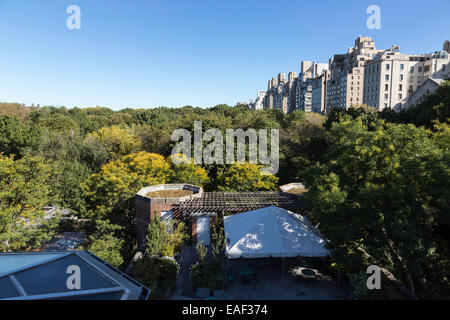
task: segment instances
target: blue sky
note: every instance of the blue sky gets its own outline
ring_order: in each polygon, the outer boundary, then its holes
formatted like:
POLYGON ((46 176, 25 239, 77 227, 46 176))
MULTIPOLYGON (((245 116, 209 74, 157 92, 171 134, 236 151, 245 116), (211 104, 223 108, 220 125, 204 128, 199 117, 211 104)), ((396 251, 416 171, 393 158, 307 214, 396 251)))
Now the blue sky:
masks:
POLYGON ((403 53, 427 53, 440 50, 444 40, 450 39, 450 0, 438 0, 427 2, 412 0, 381 1, 371 0, 314 1, 286 0, 230 0, 226 1, 206 0, 40 0, 0 0, 0 101, 47 105, 59 105, 84 107, 101 105, 116 109, 128 107, 153 107, 162 106, 177 107, 188 105, 207 107, 222 103, 233 104, 255 98, 257 90, 265 90, 269 79, 280 72, 299 71, 300 60, 327 62, 334 53, 345 53, 359 34, 373 37, 378 48, 387 48, 394 44, 399 44, 403 53), (370 30, 366 27, 367 7, 375 3, 381 7, 381 30, 370 30), (66 29, 67 7, 74 4, 81 8, 81 30, 66 29))

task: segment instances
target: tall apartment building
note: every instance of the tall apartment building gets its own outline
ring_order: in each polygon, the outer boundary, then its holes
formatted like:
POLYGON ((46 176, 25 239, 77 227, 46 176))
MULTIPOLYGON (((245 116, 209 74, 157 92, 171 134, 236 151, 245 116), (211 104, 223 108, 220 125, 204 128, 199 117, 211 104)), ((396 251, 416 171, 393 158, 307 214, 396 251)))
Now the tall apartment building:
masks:
POLYGON ((448 53, 450 53, 450 41, 448 40, 447 39, 444 43, 443 48, 443 50, 447 52, 448 53))
POLYGON ((375 56, 373 60, 367 63, 365 67, 364 100, 364 104, 374 107, 379 110, 386 108, 392 108, 398 110, 405 106, 408 99, 428 78, 441 79, 445 77, 447 66, 450 62, 449 55, 446 51, 436 52, 432 54, 411 55, 405 54, 400 54, 400 47, 394 47, 375 56))
POLYGON ((296 72, 294 71, 295 72, 290 72, 288 75, 288 81, 286 85, 287 99, 288 97, 287 104, 287 112, 289 113, 295 110, 296 100, 296 90, 298 83, 298 77, 296 72))
POLYGON ((397 109, 411 104, 411 102, 406 103, 409 97, 421 87, 419 93, 415 94, 414 101, 421 97, 420 92, 426 93, 436 87, 436 83, 442 83, 442 81, 428 81, 428 85, 420 87, 427 79, 444 80, 450 78, 450 41, 445 41, 443 45, 443 51, 428 54, 412 55, 401 54, 398 45, 386 50, 377 50, 374 41, 369 37, 358 36, 353 47, 349 48, 347 53, 335 55, 329 60, 329 64, 317 63, 310 61, 302 61, 299 75, 295 72, 290 72, 286 81, 284 74, 280 74, 268 81, 268 88, 263 99, 260 98, 264 93, 258 93, 258 104, 254 101, 254 108, 261 108, 261 102, 264 109, 277 108, 286 113, 298 110, 326 113, 333 108, 343 108, 347 109, 353 105, 366 104, 381 110, 387 107, 397 109))
POLYGON ((287 81, 283 73, 278 74, 278 78, 273 78, 269 81, 268 85, 268 89, 265 95, 264 102, 264 109, 270 109, 274 108, 279 109, 286 113, 292 109, 293 99, 293 92, 295 92, 295 88, 297 76, 296 72, 289 72, 287 81))
POLYGON ((301 61, 301 72, 298 81, 296 89, 296 109, 308 112, 312 112, 312 83, 313 79, 322 75, 324 71, 328 69, 328 65, 324 63, 320 63, 309 61, 301 61))
POLYGON ((311 111, 318 113, 326 113, 326 109, 327 103, 326 104, 327 93, 327 89, 328 81, 330 80, 331 74, 329 70, 324 70, 321 75, 313 79, 311 84, 312 90, 312 98, 311 111))
POLYGON ((266 95, 266 91, 257 91, 257 97, 255 101, 250 101, 249 106, 252 109, 258 110, 262 110, 264 107, 264 99, 266 95))
POLYGON ((353 105, 360 105, 363 101, 364 75, 364 66, 366 62, 374 58, 374 56, 383 51, 375 48, 375 42, 369 37, 358 36, 355 42, 355 47, 349 48, 347 54, 338 54, 329 60, 330 78, 327 86, 327 110, 338 107, 346 109, 353 105))

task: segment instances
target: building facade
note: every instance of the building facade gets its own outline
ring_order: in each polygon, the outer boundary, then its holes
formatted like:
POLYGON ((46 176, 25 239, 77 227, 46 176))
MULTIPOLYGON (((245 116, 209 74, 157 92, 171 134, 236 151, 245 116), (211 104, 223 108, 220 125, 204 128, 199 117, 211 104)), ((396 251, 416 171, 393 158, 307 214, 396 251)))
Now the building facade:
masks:
POLYGON ((338 54, 329 60, 330 77, 327 89, 327 112, 333 108, 342 108, 347 109, 353 105, 357 105, 362 104, 363 100, 364 76, 364 66, 366 62, 373 59, 379 53, 383 50, 376 50, 375 43, 370 37, 359 36, 355 41, 355 47, 349 48, 347 54, 338 54))
POLYGON ((394 47, 377 55, 372 61, 367 63, 365 68, 364 98, 363 103, 381 111, 386 108, 391 108, 397 110, 403 109, 408 99, 428 78, 441 79, 445 77, 447 66, 450 61, 449 55, 446 51, 436 52, 432 54, 413 55, 401 54, 399 47, 394 47))
POLYGON ((255 101, 250 101, 249 106, 251 109, 260 110, 264 109, 264 99, 266 95, 266 91, 257 91, 257 97, 255 101))
POLYGON ((250 105, 256 109, 270 109, 275 108, 281 110, 285 113, 296 110, 325 113, 334 108, 340 108, 347 109, 353 106, 365 104, 380 110, 386 108, 399 109, 403 108, 412 94, 428 79, 448 79, 450 75, 450 41, 444 41, 443 50, 430 54, 420 54, 410 55, 400 53, 400 46, 393 46, 385 51, 376 49, 375 42, 369 37, 358 36, 353 47, 349 48, 346 53, 334 55, 327 64, 310 61, 302 61, 299 75, 295 72, 289 72, 287 81, 283 72, 268 81, 268 90, 259 92, 257 100, 250 105))
POLYGON ((296 89, 296 110, 299 110, 307 112, 312 112, 312 96, 313 92, 312 85, 313 79, 322 75, 325 70, 328 70, 328 65, 324 63, 320 63, 309 61, 301 61, 301 71, 296 89))
POLYGON ((331 76, 330 70, 324 70, 324 72, 319 76, 313 79, 311 84, 312 90, 312 98, 311 111, 318 113, 326 113, 326 108, 327 104, 326 100, 327 96, 327 88, 328 82, 331 76))

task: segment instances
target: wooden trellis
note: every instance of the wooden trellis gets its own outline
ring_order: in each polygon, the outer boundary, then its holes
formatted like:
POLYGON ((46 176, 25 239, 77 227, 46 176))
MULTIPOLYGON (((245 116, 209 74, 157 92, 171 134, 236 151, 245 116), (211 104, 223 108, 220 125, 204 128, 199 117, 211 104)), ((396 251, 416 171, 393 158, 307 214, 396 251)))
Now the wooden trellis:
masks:
POLYGON ((173 210, 174 216, 182 219, 186 219, 190 217, 192 213, 208 212, 223 213, 227 212, 232 213, 240 213, 274 205, 294 212, 301 213, 304 207, 304 203, 300 197, 295 195, 279 192, 266 192, 262 191, 260 192, 205 192, 201 197, 185 201, 178 204, 173 210))

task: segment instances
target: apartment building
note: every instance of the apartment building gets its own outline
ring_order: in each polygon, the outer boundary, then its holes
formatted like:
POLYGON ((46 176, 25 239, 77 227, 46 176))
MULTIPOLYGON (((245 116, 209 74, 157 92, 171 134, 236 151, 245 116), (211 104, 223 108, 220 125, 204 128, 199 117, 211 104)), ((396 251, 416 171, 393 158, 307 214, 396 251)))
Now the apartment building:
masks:
POLYGON ((287 97, 288 98, 287 105, 287 112, 289 113, 295 110, 296 104, 296 89, 298 85, 298 77, 296 72, 294 71, 295 72, 290 72, 288 75, 288 81, 286 85, 287 97))
POLYGON ((326 104, 327 92, 327 84, 331 77, 331 74, 329 70, 324 70, 322 74, 316 78, 312 79, 311 85, 312 89, 312 96, 311 111, 318 113, 326 113, 326 109, 327 103, 326 104))
POLYGON ((257 91, 257 98, 254 100, 256 101, 250 100, 249 107, 252 109, 258 110, 262 110, 264 107, 264 99, 266 95, 266 91, 257 91))
MULTIPOLYGON (((394 46, 386 50, 378 50, 370 37, 358 36, 353 47, 348 48, 347 53, 334 55, 327 64, 310 61, 302 61, 299 75, 295 72, 290 72, 286 81, 284 74, 280 74, 268 81, 268 88, 262 101, 262 107, 266 109, 277 108, 286 113, 298 110, 309 112, 327 112, 333 108, 342 108, 347 109, 353 106, 364 104, 380 109, 389 108, 399 109, 406 106, 407 99, 428 79, 448 79, 450 75, 450 41, 444 41, 443 50, 430 54, 421 54, 409 55, 400 53, 400 46, 394 46)), ((261 98, 258 92, 258 108, 261 108, 261 98)), ((435 86, 435 81, 429 83, 430 88, 435 86)), ((429 92, 427 88, 419 92, 429 92)))
POLYGON ((400 48, 397 46, 383 52, 375 56, 373 60, 367 63, 364 69, 365 78, 364 83, 364 103, 379 110, 386 108, 392 108, 398 110, 405 106, 408 99, 428 78, 441 79, 445 77, 447 66, 449 62, 449 55, 446 51, 436 52, 432 54, 410 55, 400 53, 400 48))
POLYGON ((279 109, 286 113, 294 108, 293 105, 295 102, 294 96, 296 83, 297 83, 297 72, 289 72, 287 81, 284 73, 280 73, 277 78, 272 78, 268 83, 268 89, 265 94, 263 105, 265 109, 270 109, 274 108, 279 109))
POLYGON ((448 53, 450 53, 450 41, 448 40, 447 39, 444 43, 443 48, 443 50, 447 52, 448 53))
POLYGON ((328 70, 328 65, 324 63, 320 63, 309 61, 301 61, 301 71, 296 89, 296 110, 301 110, 307 112, 312 112, 312 83, 313 79, 322 75, 325 70, 328 70))
POLYGON ((363 100, 364 78, 364 66, 366 62, 371 60, 379 53, 384 50, 376 50, 375 43, 370 37, 359 36, 355 41, 355 46, 348 49, 347 54, 338 54, 331 58, 329 62, 330 78, 327 85, 327 104, 326 109, 329 110, 333 108, 343 108, 347 109, 353 105, 357 105, 361 104, 363 100))

